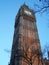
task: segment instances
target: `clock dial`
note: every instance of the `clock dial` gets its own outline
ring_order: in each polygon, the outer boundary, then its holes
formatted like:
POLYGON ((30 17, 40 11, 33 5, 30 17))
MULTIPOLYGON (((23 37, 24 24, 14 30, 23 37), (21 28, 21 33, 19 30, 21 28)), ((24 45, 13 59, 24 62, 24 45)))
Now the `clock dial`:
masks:
POLYGON ((31 15, 31 12, 26 10, 24 10, 25 13, 29 15, 31 15))

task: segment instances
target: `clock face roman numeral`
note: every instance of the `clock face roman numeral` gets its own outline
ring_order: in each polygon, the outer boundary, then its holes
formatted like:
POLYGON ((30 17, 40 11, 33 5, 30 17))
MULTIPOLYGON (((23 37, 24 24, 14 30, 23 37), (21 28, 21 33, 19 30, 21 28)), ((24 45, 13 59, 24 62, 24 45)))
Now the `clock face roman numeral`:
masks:
POLYGON ((23 11, 28 15, 31 15, 31 12, 26 10, 23 11))

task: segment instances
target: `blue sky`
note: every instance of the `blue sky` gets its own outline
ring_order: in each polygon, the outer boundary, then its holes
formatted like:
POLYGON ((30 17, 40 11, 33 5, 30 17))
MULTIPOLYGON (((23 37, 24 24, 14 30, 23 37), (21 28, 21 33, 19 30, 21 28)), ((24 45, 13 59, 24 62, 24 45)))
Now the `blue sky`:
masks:
MULTIPOLYGON (((3 49, 6 49, 11 50, 13 38, 14 30, 15 17, 20 7, 24 2, 25 2, 31 9, 35 2, 35 0, 33 0, 31 3, 31 0, 27 1, 29 0, 0 0, 0 65, 4 65, 2 64, 7 65, 8 65, 8 64, 10 60, 10 53, 8 53, 3 49)), ((45 44, 49 43, 49 29, 47 25, 48 25, 49 21, 48 17, 49 15, 46 13, 40 14, 42 13, 37 13, 36 15, 36 19, 37 23, 36 21, 37 24, 38 32, 41 45, 42 50, 43 49, 45 44)))

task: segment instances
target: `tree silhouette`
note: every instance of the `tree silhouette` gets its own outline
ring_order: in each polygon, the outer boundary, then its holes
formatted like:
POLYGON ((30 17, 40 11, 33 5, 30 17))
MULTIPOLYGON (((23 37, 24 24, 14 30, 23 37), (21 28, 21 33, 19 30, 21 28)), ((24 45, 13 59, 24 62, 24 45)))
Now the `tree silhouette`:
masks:
POLYGON ((21 57, 23 58, 23 61, 29 65, 33 65, 36 59, 37 57, 38 59, 38 65, 40 65, 40 63, 43 65, 43 60, 41 51, 39 49, 35 50, 37 49, 30 49, 29 47, 25 50, 23 46, 22 45, 22 49, 16 50, 20 53, 16 55, 16 58, 21 57))
POLYGON ((43 55, 44 57, 46 52, 48 56, 47 59, 49 57, 48 53, 49 55, 49 43, 46 43, 43 50, 43 55))
POLYGON ((47 12, 48 11, 49 13, 49 0, 39 0, 39 5, 38 3, 36 4, 35 5, 37 9, 35 12, 35 13, 40 12, 47 12))

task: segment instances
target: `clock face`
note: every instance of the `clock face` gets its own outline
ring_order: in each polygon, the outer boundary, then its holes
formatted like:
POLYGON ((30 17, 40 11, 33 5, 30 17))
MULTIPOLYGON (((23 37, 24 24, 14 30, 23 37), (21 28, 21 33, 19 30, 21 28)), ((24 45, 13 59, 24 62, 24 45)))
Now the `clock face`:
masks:
POLYGON ((31 15, 31 12, 26 10, 23 11, 28 15, 31 15))

